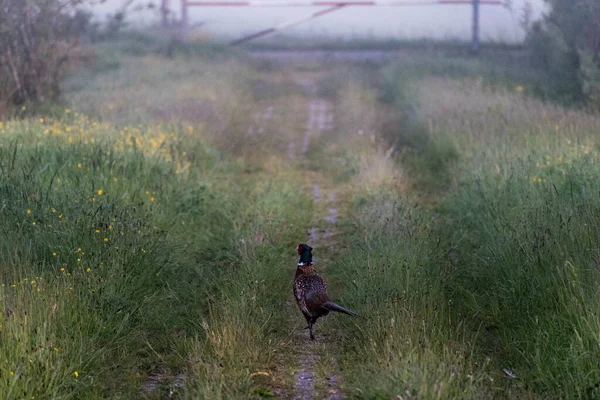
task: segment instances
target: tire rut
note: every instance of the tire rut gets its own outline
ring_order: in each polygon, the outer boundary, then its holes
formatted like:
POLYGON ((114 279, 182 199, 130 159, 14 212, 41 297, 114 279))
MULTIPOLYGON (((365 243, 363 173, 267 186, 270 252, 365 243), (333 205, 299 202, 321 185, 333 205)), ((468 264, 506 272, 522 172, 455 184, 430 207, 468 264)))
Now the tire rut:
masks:
MULTIPOLYGON (((333 129, 334 115, 332 107, 325 99, 318 97, 318 89, 315 83, 309 79, 297 79, 296 82, 310 98, 305 132, 302 141, 300 154, 302 158, 307 158, 311 143, 311 139, 333 129)), ((315 342, 309 341, 305 335, 299 358, 299 364, 300 368, 295 377, 293 399, 302 400, 310 400, 324 397, 318 395, 315 388, 318 377, 315 371, 315 367, 320 359, 315 342)), ((327 196, 328 213, 319 224, 326 226, 324 234, 320 234, 318 227, 314 226, 308 230, 308 242, 312 246, 324 248, 328 247, 327 239, 333 236, 334 227, 338 220, 338 211, 335 193, 329 192, 327 196)), ((341 399, 342 395, 339 386, 339 379, 336 375, 326 376, 323 386, 327 389, 326 398, 333 400, 341 399)), ((316 183, 312 185, 313 202, 322 203, 324 199, 324 190, 320 185, 316 183)), ((290 143, 288 150, 292 153, 296 148, 296 144, 290 143)), ((318 334, 316 343, 320 341, 318 334)))

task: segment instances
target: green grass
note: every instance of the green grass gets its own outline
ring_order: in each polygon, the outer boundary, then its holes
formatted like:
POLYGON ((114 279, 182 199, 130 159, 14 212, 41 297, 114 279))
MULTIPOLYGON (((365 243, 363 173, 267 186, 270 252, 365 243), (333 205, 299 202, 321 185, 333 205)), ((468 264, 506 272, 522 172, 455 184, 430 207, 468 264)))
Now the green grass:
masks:
MULTIPOLYGON (((431 134, 451 137, 464 159, 453 167, 454 187, 439 209, 445 216, 444 235, 457 250, 461 269, 451 293, 462 303, 462 313, 473 316, 470 324, 482 330, 477 352, 492 359, 498 368, 508 368, 516 372, 526 389, 539 396, 590 398, 598 395, 594 391, 599 378, 595 360, 600 349, 596 334, 598 322, 594 311, 597 307, 597 233, 598 203, 596 183, 598 174, 598 150, 592 132, 599 121, 596 116, 561 110, 502 90, 487 94, 475 89, 469 93, 488 110, 484 119, 485 129, 481 129, 466 118, 446 122, 443 128, 435 122, 431 134)), ((465 116, 482 111, 477 108, 468 111, 469 101, 458 107, 465 116)), ((461 103, 460 94, 453 100, 461 103)))
POLYGON ((245 167, 206 145, 201 133, 156 125, 123 127, 121 131, 69 111, 62 119, 11 121, 2 124, 0 146, 2 157, 0 186, 2 233, 0 264, 2 272, 0 332, 0 391, 2 398, 129 398, 142 396, 148 378, 161 367, 169 372, 160 378, 164 390, 174 389, 174 377, 181 372, 186 380, 185 392, 194 397, 213 398, 247 397, 257 388, 250 373, 259 368, 269 368, 275 350, 288 333, 281 331, 284 316, 280 311, 286 300, 279 295, 288 285, 287 255, 296 244, 296 236, 307 227, 300 211, 306 208, 306 201, 286 179, 265 179, 243 173, 245 167))
POLYGON ((290 288, 294 267, 294 249, 313 225, 334 234, 316 248, 317 268, 327 279, 333 299, 364 316, 356 320, 337 315, 319 321, 317 333, 328 338, 312 347, 318 356, 315 367, 317 394, 326 394, 325 376, 337 375, 346 397, 360 399, 417 398, 597 398, 599 394, 598 243, 600 152, 595 136, 600 117, 535 100, 535 76, 505 62, 490 70, 488 62, 425 52, 414 58, 386 66, 304 63, 282 67, 248 60, 232 53, 217 57, 211 51, 174 53, 172 60, 162 54, 160 44, 137 37, 97 46, 97 56, 89 67, 72 74, 65 84, 67 106, 20 110, 19 117, 0 124, 0 398, 166 398, 171 391, 176 398, 256 398, 291 392, 303 344, 302 317, 291 312, 290 288), (336 108, 334 131, 313 135, 306 159, 287 156, 288 142, 302 143, 310 98, 300 88, 305 81, 317 82, 317 93, 336 108), (331 201, 312 202, 312 183, 320 184, 324 199, 334 192, 341 220, 334 228, 323 221, 331 201), (247 135, 254 114, 273 104, 277 106, 263 136, 247 135), (517 379, 506 377, 504 368, 513 372, 517 379))
POLYGON ((408 180, 404 194, 384 188, 378 193, 355 193, 354 228, 346 241, 349 249, 330 270, 341 298, 353 300, 366 321, 335 321, 341 336, 338 356, 345 374, 345 393, 360 399, 390 398, 396 395, 424 398, 597 398, 597 362, 600 346, 598 339, 598 223, 600 204, 598 197, 598 148, 593 133, 600 122, 597 116, 540 103, 517 90, 483 84, 477 73, 453 76, 434 71, 423 73, 427 65, 418 73, 401 67, 383 69, 383 102, 394 104, 400 117, 395 135, 387 131, 386 140, 397 147, 396 157, 408 180), (502 369, 512 370, 518 379, 507 378, 502 369))

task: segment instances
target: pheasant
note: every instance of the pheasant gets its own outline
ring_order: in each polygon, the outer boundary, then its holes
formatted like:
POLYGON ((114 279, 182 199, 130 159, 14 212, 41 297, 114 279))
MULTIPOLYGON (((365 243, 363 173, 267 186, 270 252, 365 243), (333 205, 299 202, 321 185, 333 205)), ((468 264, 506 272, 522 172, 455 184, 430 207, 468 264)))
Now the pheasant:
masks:
POLYGON ((313 332, 313 326, 318 318, 326 315, 331 311, 338 312, 353 316, 358 316, 357 314, 331 301, 328 296, 326 282, 314 270, 312 258, 312 248, 306 244, 300 244, 297 249, 300 258, 298 263, 293 286, 293 291, 298 305, 308 324, 307 328, 309 329, 311 339, 315 340, 313 332))

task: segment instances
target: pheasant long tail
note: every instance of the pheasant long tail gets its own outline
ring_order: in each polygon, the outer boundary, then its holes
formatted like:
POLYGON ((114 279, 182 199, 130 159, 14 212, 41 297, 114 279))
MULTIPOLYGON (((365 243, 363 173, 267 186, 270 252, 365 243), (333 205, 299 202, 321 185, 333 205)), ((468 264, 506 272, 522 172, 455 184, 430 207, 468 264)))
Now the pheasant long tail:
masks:
POLYGON ((354 312, 347 309, 333 302, 329 301, 320 306, 326 310, 333 311, 343 313, 351 316, 358 317, 360 316, 354 312))

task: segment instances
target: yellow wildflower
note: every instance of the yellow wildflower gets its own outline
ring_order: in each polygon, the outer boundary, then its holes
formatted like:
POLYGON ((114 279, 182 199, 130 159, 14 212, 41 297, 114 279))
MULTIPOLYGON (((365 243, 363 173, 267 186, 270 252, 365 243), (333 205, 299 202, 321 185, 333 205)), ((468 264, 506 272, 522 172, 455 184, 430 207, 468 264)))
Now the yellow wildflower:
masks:
POLYGON ((102 195, 103 194, 103 190, 101 189, 100 188, 97 192, 98 195, 102 195))
POLYGON ((77 378, 78 378, 79 374, 78 375, 78 371, 74 371, 73 375, 77 378))
POLYGON ((36 222, 34 221, 33 220, 32 225, 36 225, 36 222))
POLYGON ((106 237, 102 240, 104 240, 104 242, 108 242, 110 240, 106 237))
POLYGON ((56 209, 55 208, 51 208, 52 213, 56 213, 56 209))
POLYGON ((31 214, 31 210, 29 208, 27 211, 27 214, 31 214))
POLYGON ((64 218, 63 217, 63 215, 61 212, 58 217, 60 219, 64 218))
POLYGON ((82 168, 82 164, 80 163, 78 163, 77 166, 80 170, 82 168))
POLYGON ((151 202, 154 202, 155 200, 154 196, 153 198, 152 196, 150 199, 151 202))
POLYGON ((14 371, 10 371, 10 375, 13 376, 14 375, 14 371))
POLYGON ((66 270, 64 269, 66 268, 62 267, 61 266, 60 271, 64 272, 66 270))
POLYGON ((100 230, 98 229, 95 230, 96 233, 100 233, 100 230))
POLYGON ((54 252, 51 254, 55 257, 58 255, 56 254, 58 253, 54 252))
POLYGON ((88 267, 86 270, 86 272, 90 273, 91 272, 91 268, 88 267))
POLYGON ((114 182, 117 182, 118 180, 117 176, 116 178, 115 176, 113 179, 114 182))

